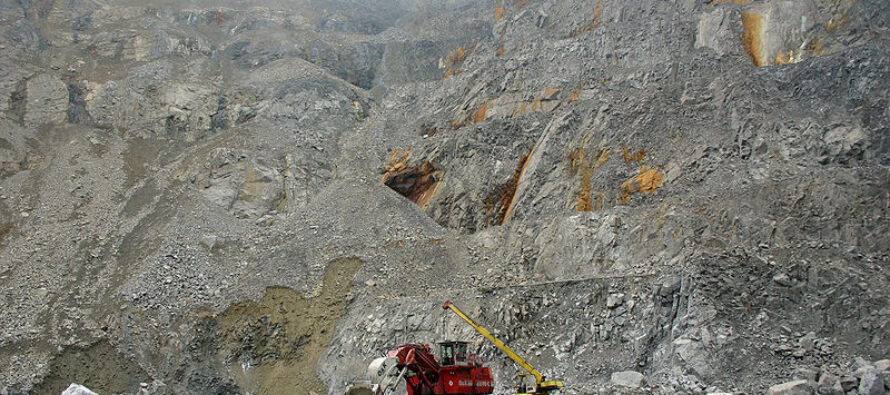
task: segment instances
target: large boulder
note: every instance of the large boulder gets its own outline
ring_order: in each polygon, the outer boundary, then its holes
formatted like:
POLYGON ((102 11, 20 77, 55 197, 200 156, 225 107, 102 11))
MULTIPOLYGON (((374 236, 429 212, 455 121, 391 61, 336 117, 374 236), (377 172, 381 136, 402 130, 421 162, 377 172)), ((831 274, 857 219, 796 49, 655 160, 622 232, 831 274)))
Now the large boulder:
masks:
POLYGON ((875 368, 864 369, 861 375, 858 388, 859 394, 866 395, 881 395, 886 394, 885 385, 883 378, 875 368))

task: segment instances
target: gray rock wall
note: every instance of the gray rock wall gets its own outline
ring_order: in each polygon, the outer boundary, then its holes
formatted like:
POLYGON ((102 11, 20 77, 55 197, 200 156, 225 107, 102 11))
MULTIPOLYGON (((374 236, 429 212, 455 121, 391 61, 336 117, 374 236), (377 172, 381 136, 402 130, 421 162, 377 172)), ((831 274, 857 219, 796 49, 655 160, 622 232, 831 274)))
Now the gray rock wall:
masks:
POLYGON ((402 342, 432 342, 447 338, 468 340, 493 370, 498 392, 509 391, 517 366, 440 305, 451 299, 554 379, 565 381, 564 394, 806 391, 880 393, 887 390, 888 290, 890 119, 890 5, 883 1, 673 1, 268 1, 256 2, 0 2, 0 231, 0 393, 36 392, 65 380, 126 393, 281 393, 291 389, 338 394, 376 357, 402 342), (98 363, 99 375, 77 368, 98 363))

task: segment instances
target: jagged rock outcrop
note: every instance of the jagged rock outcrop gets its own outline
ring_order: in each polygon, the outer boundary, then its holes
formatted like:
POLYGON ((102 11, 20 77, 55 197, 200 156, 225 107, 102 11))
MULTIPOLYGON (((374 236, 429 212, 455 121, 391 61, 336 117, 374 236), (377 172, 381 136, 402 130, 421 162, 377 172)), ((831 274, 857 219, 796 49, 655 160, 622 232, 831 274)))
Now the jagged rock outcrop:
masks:
POLYGON ((368 362, 398 343, 464 338, 493 368, 498 391, 508 391, 516 366, 459 320, 440 311, 441 303, 450 298, 552 377, 566 382, 563 394, 805 391, 882 393, 888 386, 890 224, 890 133, 890 6, 886 1, 567 1, 295 0, 251 2, 0 2, 0 228, 0 393, 59 393, 74 381, 104 393, 342 393, 348 382, 363 375, 368 362))

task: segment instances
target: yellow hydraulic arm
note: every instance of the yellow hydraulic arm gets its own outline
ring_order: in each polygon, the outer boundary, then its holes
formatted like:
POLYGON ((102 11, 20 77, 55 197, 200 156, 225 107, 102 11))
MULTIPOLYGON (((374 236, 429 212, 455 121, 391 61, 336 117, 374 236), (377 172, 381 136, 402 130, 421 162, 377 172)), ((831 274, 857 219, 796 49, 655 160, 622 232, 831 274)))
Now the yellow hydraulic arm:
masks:
POLYGON ((545 381, 545 377, 536 369, 517 354, 509 347, 501 341, 493 336, 489 331, 474 322, 450 301, 446 301, 443 306, 443 309, 450 309, 456 314, 464 320, 479 333, 491 342, 502 351, 516 363, 526 370, 530 374, 535 377, 535 392, 531 395, 536 395, 541 394, 545 395, 552 391, 560 389, 564 384, 560 381, 555 380, 545 381))

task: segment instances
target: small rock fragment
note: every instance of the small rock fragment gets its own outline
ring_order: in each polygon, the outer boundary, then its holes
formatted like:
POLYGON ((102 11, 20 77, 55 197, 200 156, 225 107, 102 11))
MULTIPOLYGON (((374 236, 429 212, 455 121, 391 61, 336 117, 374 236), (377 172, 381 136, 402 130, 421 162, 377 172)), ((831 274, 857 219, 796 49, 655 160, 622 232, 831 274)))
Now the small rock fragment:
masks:
POLYGON ((792 285, 791 281, 788 275, 784 273, 780 273, 775 275, 772 279, 777 285, 783 286, 787 287, 792 285))
POLYGON ((617 294, 611 294, 607 297, 606 306, 611 309, 615 308, 623 303, 624 294, 619 293, 617 294))
POLYGON ((843 376, 840 381, 840 383, 844 392, 848 392, 857 387, 858 385, 858 381, 855 377, 849 376, 843 376))
POLYGON ((810 383, 806 380, 795 380, 788 382, 772 386, 767 390, 767 395, 810 395, 814 393, 814 391, 810 383))
POLYGON ((76 384, 72 383, 69 387, 62 392, 61 395, 98 395, 98 394, 83 386, 76 384))
POLYGON ((638 372, 634 371, 623 371, 612 373, 610 381, 613 385, 621 386, 631 388, 639 388, 647 383, 644 375, 638 372))
POLYGON ((800 367, 796 369, 792 374, 792 378, 798 380, 806 380, 815 382, 817 377, 818 373, 817 371, 811 368, 807 367, 800 367))
POLYGON ((202 246, 203 246, 208 250, 212 250, 216 245, 218 240, 217 236, 213 235, 205 235, 201 240, 200 242, 202 246))

